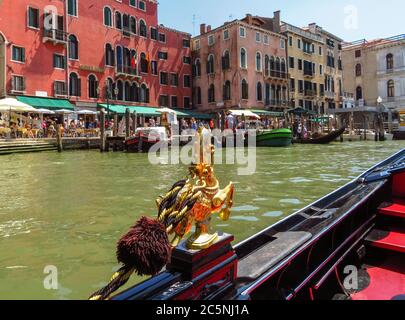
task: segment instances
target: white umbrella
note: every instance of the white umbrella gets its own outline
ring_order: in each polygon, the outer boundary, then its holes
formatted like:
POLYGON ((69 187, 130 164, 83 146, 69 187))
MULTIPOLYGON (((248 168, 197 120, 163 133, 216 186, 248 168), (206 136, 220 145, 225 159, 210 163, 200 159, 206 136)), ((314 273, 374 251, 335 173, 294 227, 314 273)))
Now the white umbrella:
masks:
POLYGON ((98 112, 87 110, 82 110, 75 112, 79 115, 96 115, 97 113, 98 112))
POLYGON ((0 100, 0 111, 5 111, 24 112, 36 112, 36 109, 29 105, 19 101, 17 99, 13 98, 6 98, 0 100))
POLYGON ((56 110, 55 113, 60 114, 70 114, 75 113, 74 111, 65 109, 60 109, 62 110, 56 110))
POLYGON ((40 114, 55 114, 55 112, 47 109, 37 109, 36 112, 40 114))
POLYGON ((231 114, 234 116, 241 116, 250 117, 258 119, 261 117, 249 110, 230 110, 231 114))
POLYGON ((160 113, 166 113, 177 114, 177 112, 169 108, 165 107, 163 108, 157 109, 156 111, 160 113))

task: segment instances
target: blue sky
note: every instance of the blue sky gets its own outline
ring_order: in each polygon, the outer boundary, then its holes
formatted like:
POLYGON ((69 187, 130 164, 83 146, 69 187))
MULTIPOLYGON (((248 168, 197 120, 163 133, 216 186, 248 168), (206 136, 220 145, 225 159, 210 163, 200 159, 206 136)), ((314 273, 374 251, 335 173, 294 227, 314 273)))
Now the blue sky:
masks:
POLYGON ((199 32, 200 23, 210 24, 214 27, 221 25, 225 21, 243 17, 246 13, 272 17, 273 11, 281 10, 281 17, 283 21, 299 26, 305 26, 312 22, 316 22, 322 27, 347 41, 352 41, 365 38, 370 39, 392 36, 405 33, 404 17, 405 13, 405 0, 332 0, 328 1, 314 0, 160 0, 159 13, 160 23, 186 32, 193 33, 193 15, 195 15, 195 32, 199 32))

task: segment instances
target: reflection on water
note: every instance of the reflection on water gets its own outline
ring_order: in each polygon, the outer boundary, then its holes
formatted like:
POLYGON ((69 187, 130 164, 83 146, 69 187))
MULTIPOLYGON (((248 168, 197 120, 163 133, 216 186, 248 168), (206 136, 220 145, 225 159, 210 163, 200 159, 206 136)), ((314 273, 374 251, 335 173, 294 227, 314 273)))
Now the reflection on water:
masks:
MULTIPOLYGON (((0 299, 84 299, 106 282, 117 267, 115 256, 115 243, 141 215, 156 215, 154 199, 187 173, 187 166, 151 166, 146 155, 115 153, 101 154, 95 151, 83 152, 48 153, 1 156, 0 215, 0 299), (59 289, 54 291, 43 289, 44 269, 48 264, 58 267, 59 289)), ((221 231, 234 234, 237 242, 248 237, 330 192, 353 179, 366 169, 404 147, 405 142, 359 142, 326 146, 295 145, 290 148, 261 148, 257 150, 257 172, 251 176, 237 176, 237 165, 218 165, 215 170, 222 184, 232 181, 236 184, 235 205, 230 222, 223 222, 217 216, 213 220, 214 226, 221 231)), ((141 279, 134 277, 129 284, 135 283, 141 279)))

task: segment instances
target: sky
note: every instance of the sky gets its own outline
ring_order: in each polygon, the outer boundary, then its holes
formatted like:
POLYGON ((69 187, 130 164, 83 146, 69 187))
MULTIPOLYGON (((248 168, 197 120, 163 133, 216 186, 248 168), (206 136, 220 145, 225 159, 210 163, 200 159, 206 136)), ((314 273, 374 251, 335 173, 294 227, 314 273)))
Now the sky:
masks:
POLYGON ((159 0, 159 23, 195 35, 199 33, 199 24, 204 23, 215 28, 228 21, 244 17, 246 13, 257 15, 272 17, 274 11, 281 10, 281 20, 300 27, 306 26, 310 23, 315 22, 326 30, 347 41, 353 41, 363 39, 371 39, 394 36, 405 33, 405 1, 401 0, 309 0, 159 0))

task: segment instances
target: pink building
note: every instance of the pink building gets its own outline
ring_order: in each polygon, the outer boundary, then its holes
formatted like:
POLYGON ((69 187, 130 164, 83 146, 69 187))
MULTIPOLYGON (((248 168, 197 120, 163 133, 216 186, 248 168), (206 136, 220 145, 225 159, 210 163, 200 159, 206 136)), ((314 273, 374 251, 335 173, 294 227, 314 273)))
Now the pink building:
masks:
POLYGON ((224 25, 212 30, 210 26, 200 25, 200 35, 192 39, 194 85, 193 94, 193 104, 195 108, 204 111, 219 111, 233 108, 279 110, 287 107, 288 87, 288 81, 286 61, 286 37, 280 34, 280 11, 274 13, 274 18, 255 17, 248 15, 243 19, 225 23, 224 25))

